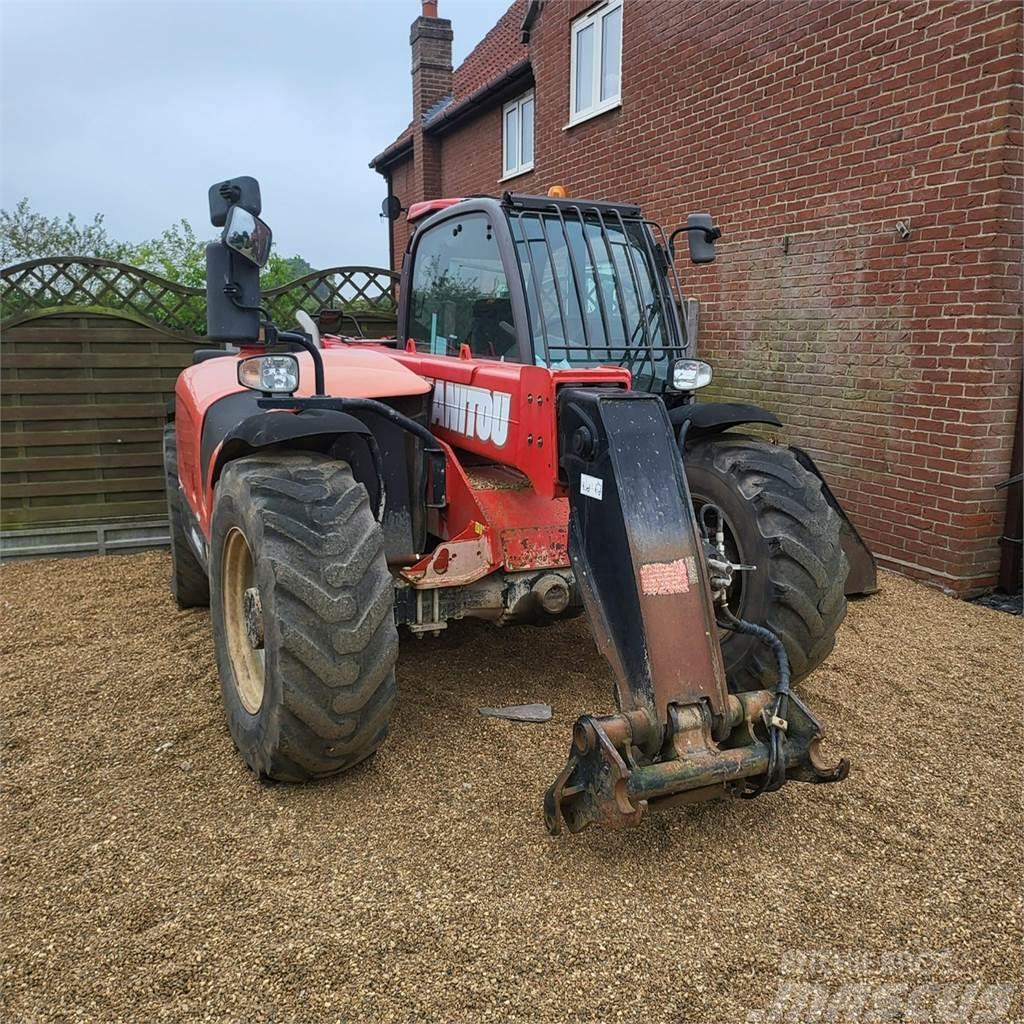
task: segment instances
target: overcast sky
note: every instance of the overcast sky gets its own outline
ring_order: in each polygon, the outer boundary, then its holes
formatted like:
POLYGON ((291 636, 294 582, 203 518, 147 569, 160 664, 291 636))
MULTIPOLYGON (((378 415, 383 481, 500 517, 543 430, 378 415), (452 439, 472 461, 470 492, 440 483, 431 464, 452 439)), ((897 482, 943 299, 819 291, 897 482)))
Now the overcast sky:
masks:
MULTIPOLYGON (((264 218, 272 225, 280 255, 300 254, 315 266, 387 263, 386 223, 378 218, 386 182, 366 164, 406 127, 411 117, 409 26, 420 11, 420 0, 130 0, 55 2, 48 0, 0 0, 0 205, 7 209, 25 195, 37 211, 50 215, 103 213, 111 236, 139 242, 184 216, 204 238, 215 233, 209 224, 205 191, 213 181, 242 174, 253 174, 261 182, 264 218)), ((509 0, 439 0, 440 15, 452 19, 456 66, 501 16, 509 0)))

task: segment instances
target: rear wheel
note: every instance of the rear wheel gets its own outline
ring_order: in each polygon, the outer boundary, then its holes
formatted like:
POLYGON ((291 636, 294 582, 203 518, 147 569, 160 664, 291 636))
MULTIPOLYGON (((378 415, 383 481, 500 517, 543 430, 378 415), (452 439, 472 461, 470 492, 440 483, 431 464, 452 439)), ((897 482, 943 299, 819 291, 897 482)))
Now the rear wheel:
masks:
POLYGON ((384 740, 396 693, 395 670, 398 642, 393 611, 393 582, 385 561, 381 531, 370 510, 367 493, 346 464, 317 454, 251 455, 228 465, 218 483, 211 543, 212 620, 223 699, 231 735, 248 765, 260 776, 291 782, 335 774, 369 757, 384 740))
MULTIPOLYGON (((768 627, 782 639, 790 659, 794 681, 811 673, 833 649, 836 632, 846 614, 845 583, 847 564, 840 540, 841 521, 825 499, 818 478, 803 468, 786 448, 727 433, 694 443, 685 455, 685 469, 695 508, 712 502, 724 515, 727 552, 734 562, 757 566, 755 571, 736 573, 729 595, 729 606, 739 618, 768 627)), ((777 680, 777 667, 769 649, 754 637, 728 632, 722 634, 722 652, 731 689, 740 691, 771 688, 777 680)))
POLYGON ((179 608, 206 607, 210 602, 209 582, 206 573, 195 554, 186 532, 185 519, 177 463, 176 435, 174 423, 165 425, 163 439, 163 453, 171 554, 171 591, 179 608))

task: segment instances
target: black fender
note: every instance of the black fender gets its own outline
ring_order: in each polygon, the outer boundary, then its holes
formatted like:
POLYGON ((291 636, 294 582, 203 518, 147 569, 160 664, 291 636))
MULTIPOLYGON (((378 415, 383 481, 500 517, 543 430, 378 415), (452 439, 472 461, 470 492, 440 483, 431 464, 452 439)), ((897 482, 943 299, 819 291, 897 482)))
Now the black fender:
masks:
MULTIPOLYGON (((874 594, 878 590, 876 562, 871 552, 831 490, 825 478, 807 452, 795 446, 789 446, 797 461, 821 481, 823 495, 841 519, 841 542, 849 564, 849 569, 845 589, 847 596, 874 594)), ((782 427, 782 421, 772 413, 758 406, 739 403, 692 403, 669 410, 669 417, 681 440, 723 431, 731 427, 748 423, 761 423, 782 427)))
POLYGON ((201 456, 205 479, 212 459, 211 487, 215 485, 225 466, 234 460, 274 446, 320 452, 344 460, 350 465, 354 478, 365 486, 375 515, 381 516, 388 562, 411 562, 424 547, 426 536, 426 515, 421 460, 408 447, 423 444, 381 416, 367 412, 365 419, 337 409, 306 409, 296 412, 259 409, 260 394, 251 391, 229 395, 210 406, 204 421, 201 444, 201 456), (381 510, 382 495, 386 496, 381 510))
POLYGON ((677 432, 686 425, 687 434, 718 432, 739 425, 749 423, 761 423, 782 427, 782 421, 771 412, 755 405, 736 403, 696 403, 681 405, 669 410, 669 418, 677 432))
MULTIPOLYGON (((226 464, 238 458, 274 445, 289 445, 294 447, 296 441, 311 442, 300 446, 315 450, 327 450, 341 435, 360 435, 365 438, 373 436, 370 427, 353 415, 335 410, 313 410, 298 413, 280 412, 269 413, 265 411, 248 416, 226 433, 214 463, 212 481, 216 482, 226 464)), ((380 486, 374 482, 374 489, 380 486)))
POLYGON ((796 446, 788 446, 790 450, 801 465, 820 480, 824 497, 841 519, 841 543, 847 558, 849 569, 845 586, 846 596, 863 596, 878 592, 877 566, 874 556, 838 501, 820 470, 806 451, 796 446))

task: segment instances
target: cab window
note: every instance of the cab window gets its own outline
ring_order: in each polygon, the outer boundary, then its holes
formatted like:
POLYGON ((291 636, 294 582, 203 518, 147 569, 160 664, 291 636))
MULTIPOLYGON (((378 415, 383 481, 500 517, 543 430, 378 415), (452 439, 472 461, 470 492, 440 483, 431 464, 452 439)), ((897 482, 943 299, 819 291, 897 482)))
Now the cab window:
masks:
POLYGON ((457 355, 461 344, 467 344, 474 355, 482 358, 519 360, 507 281, 489 216, 484 213, 472 213, 437 225, 424 233, 416 244, 411 290, 409 334, 419 350, 441 355, 457 355))

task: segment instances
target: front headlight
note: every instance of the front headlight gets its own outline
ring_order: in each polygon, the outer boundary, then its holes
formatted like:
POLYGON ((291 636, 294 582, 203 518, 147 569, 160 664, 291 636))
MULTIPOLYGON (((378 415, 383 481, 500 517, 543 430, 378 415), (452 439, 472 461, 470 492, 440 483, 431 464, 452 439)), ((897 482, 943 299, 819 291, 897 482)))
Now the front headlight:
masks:
POLYGON ((270 394, 292 394, 299 386, 299 364, 296 356, 288 354, 254 356, 241 360, 238 364, 238 383, 244 387, 270 394))
POLYGON ((679 359, 672 364, 671 385, 674 390, 681 391, 692 391, 704 387, 712 381, 712 369, 709 364, 700 360, 686 359, 679 359))

